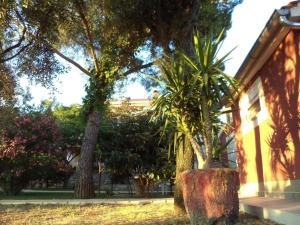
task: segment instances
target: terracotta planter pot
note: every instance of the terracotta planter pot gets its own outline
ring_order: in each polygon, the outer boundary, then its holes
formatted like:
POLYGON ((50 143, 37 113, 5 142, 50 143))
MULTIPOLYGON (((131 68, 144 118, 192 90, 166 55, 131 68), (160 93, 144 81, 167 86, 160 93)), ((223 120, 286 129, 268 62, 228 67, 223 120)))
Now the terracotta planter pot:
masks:
POLYGON ((239 201, 238 197, 239 181, 238 171, 225 168, 215 168, 217 169, 200 170, 186 171, 180 174, 183 187, 183 194, 186 211, 189 214, 192 225, 217 224, 233 224, 238 217, 239 213, 239 201))

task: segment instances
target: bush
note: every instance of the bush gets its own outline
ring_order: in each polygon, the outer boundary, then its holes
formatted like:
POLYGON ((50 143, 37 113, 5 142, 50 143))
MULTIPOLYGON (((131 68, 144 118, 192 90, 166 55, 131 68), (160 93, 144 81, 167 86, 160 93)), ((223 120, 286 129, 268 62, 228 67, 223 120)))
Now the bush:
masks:
POLYGON ((30 180, 45 179, 56 179, 59 177, 63 177, 70 173, 71 169, 66 163, 64 154, 62 152, 59 146, 60 133, 57 125, 52 117, 43 115, 33 116, 26 115, 16 117, 11 127, 4 130, 1 137, 0 144, 0 186, 6 194, 16 195, 28 184, 30 180))
POLYGON ((105 165, 106 171, 109 172, 113 182, 127 180, 132 178, 139 196, 145 197, 149 196, 149 192, 156 181, 161 179, 170 180, 174 174, 174 158, 168 157, 168 150, 166 142, 166 137, 161 137, 159 130, 160 125, 149 121, 150 117, 149 111, 143 110, 132 106, 129 102, 125 101, 120 108, 113 109, 107 116, 106 120, 103 120, 98 145, 100 149, 99 153, 102 161, 105 165))

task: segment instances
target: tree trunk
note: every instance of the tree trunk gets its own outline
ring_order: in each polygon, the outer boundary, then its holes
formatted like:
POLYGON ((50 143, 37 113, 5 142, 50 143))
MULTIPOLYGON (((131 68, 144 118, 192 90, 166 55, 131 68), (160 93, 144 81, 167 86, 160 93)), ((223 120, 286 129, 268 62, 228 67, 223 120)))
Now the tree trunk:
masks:
MULTIPOLYGON (((183 141, 179 146, 177 150, 176 157, 176 174, 174 192, 174 206, 175 214, 179 215, 186 214, 183 197, 182 186, 181 180, 180 177, 181 172, 193 169, 194 158, 193 155, 193 150, 189 141, 187 137, 185 136, 184 135, 183 141)), ((191 57, 195 57, 195 54, 193 48, 193 38, 192 29, 191 29, 181 35, 176 41, 175 39, 176 47, 177 49, 184 52, 187 55, 191 57)))
POLYGON ((207 103, 207 99, 205 95, 202 95, 201 98, 201 104, 203 120, 204 120, 203 137, 206 153, 207 158, 206 159, 205 163, 204 168, 211 168, 212 164, 213 145, 212 128, 212 123, 209 114, 209 109, 207 103))
POLYGON ((89 115, 82 144, 81 149, 79 164, 77 170, 77 174, 74 194, 76 198, 91 198, 95 196, 93 184, 93 157, 96 146, 98 134, 100 126, 100 112, 94 109, 89 115))
POLYGON ((193 149, 195 155, 197 159, 197 168, 199 169, 203 169, 204 167, 204 166, 206 159, 206 155, 204 151, 202 150, 200 146, 195 140, 191 134, 187 134, 187 137, 189 141, 190 142, 193 149))
POLYGON ((181 172, 186 171, 184 170, 189 170, 193 169, 193 151, 189 141, 188 142, 188 138, 184 136, 182 141, 179 145, 176 155, 176 176, 175 181, 174 200, 174 204, 175 214, 179 215, 186 214, 183 197, 182 186, 182 184, 180 176, 181 172))

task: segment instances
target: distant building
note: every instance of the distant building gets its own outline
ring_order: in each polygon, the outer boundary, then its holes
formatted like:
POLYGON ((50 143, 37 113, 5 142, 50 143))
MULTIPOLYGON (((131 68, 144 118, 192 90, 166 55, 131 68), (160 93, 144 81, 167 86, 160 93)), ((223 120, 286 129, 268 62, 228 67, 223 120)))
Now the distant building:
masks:
POLYGON ((129 99, 121 100, 111 100, 109 103, 112 108, 114 108, 121 107, 125 100, 126 101, 127 101, 130 106, 133 107, 141 108, 145 109, 149 109, 151 106, 152 99, 133 99, 127 98, 129 99))

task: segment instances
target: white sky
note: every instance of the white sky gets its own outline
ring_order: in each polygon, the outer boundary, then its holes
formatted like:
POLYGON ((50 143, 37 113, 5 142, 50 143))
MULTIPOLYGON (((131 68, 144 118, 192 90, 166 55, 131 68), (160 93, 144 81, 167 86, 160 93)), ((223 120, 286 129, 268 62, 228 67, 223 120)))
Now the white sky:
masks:
MULTIPOLYGON (((274 10, 280 8, 290 2, 290 0, 245 0, 242 4, 236 7, 232 16, 232 27, 228 32, 222 48, 219 55, 221 55, 227 52, 233 48, 237 47, 231 56, 231 60, 226 64, 226 72, 230 74, 234 75, 255 42, 274 10)), ((37 104, 42 100, 55 98, 56 101, 64 105, 68 105, 82 102, 82 98, 85 94, 84 86, 86 85, 87 78, 78 71, 78 69, 72 67, 68 74, 60 75, 58 80, 56 82, 56 87, 57 91, 55 94, 51 93, 46 89, 39 86, 32 86, 31 91, 33 98, 33 102, 37 104)), ((135 83, 128 86, 123 96, 133 98, 131 99, 142 98, 147 98, 148 95, 144 88, 138 83, 135 83)), ((22 80, 22 86, 28 85, 26 81, 22 80)))

